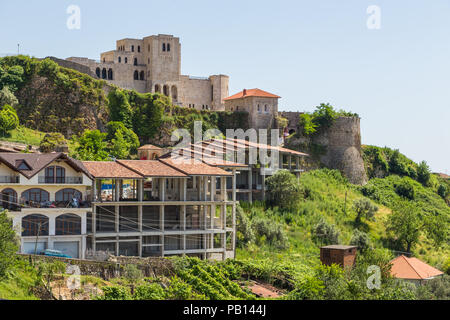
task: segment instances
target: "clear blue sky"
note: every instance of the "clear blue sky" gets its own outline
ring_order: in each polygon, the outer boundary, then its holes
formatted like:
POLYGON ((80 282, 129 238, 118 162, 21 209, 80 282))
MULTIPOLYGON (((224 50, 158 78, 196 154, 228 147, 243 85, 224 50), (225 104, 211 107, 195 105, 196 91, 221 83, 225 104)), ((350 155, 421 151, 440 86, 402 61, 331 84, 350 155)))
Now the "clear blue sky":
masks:
POLYGON ((450 2, 446 0, 421 1, 403 0, 341 0, 292 1, 240 0, 206 0, 138 1, 74 0, 30 1, 0 1, 0 54, 17 52, 17 43, 21 43, 21 53, 42 57, 51 55, 63 58, 71 56, 84 56, 98 59, 100 52, 115 49, 115 40, 127 37, 137 38, 159 33, 172 34, 182 39, 182 74, 201 76, 222 73, 230 75, 230 94, 249 88, 257 87, 281 95, 280 110, 291 111, 311 111, 321 102, 328 102, 336 107, 358 113, 362 119, 362 143, 397 148, 415 161, 426 160, 434 171, 449 172, 450 168, 450 2), (67 30, 67 7, 71 4, 79 5, 81 12, 81 30, 67 30), (365 11, 369 5, 378 5, 381 9, 381 30, 369 30, 366 25, 368 15, 365 11))

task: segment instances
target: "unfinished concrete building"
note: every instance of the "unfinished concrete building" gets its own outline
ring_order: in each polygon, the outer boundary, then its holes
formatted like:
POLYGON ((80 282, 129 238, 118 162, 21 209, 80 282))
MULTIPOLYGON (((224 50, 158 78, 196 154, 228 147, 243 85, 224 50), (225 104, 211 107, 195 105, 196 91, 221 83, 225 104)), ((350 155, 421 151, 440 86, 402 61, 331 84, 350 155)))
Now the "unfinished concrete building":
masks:
POLYGON ((220 259, 233 258, 235 250, 236 202, 236 177, 231 173, 201 162, 189 162, 177 163, 172 159, 160 160, 118 160, 114 162, 82 162, 93 178, 91 194, 92 200, 92 214, 88 218, 87 233, 87 247, 93 251, 107 251, 116 255, 137 256, 145 257, 156 256, 161 257, 175 255, 183 255, 196 256, 207 259, 220 259), (227 178, 231 179, 233 187, 230 198, 227 192, 227 178))

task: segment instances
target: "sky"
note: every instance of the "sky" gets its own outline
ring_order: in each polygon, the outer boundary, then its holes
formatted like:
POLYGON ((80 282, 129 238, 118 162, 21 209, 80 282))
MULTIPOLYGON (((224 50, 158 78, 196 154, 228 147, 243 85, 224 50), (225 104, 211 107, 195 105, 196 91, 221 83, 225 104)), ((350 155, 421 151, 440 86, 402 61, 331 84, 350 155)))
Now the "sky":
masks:
POLYGON ((450 173, 450 0, 421 1, 415 0, 317 0, 313 1, 291 0, 225 0, 149 0, 105 1, 70 0, 12 1, 0 0, 0 55, 15 53, 20 43, 20 53, 38 57, 53 56, 63 58, 78 56, 98 59, 101 52, 115 49, 115 41, 122 38, 139 38, 156 34, 171 34, 180 38, 182 46, 182 73, 194 76, 207 76, 213 74, 226 74, 230 76, 230 95, 247 88, 258 88, 280 95, 279 111, 312 111, 321 103, 331 103, 335 108, 358 113, 361 118, 362 143, 398 149, 416 162, 426 160, 434 172, 450 173), (67 7, 75 4, 81 9, 80 29, 69 29, 67 7), (374 5, 379 8, 379 29, 368 28, 367 22, 373 22, 373 11, 367 12, 368 7, 374 5))

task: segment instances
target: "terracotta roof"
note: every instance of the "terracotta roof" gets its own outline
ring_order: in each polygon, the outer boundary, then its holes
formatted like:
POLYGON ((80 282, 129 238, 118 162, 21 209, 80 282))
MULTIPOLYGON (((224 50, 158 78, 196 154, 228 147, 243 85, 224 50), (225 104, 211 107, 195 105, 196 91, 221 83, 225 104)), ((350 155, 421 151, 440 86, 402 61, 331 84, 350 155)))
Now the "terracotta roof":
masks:
POLYGON ((391 272, 392 276, 402 279, 411 279, 422 280, 431 278, 437 276, 444 274, 439 270, 425 263, 418 259, 413 257, 409 258, 403 255, 402 255, 390 261, 392 265, 391 272))
POLYGON ((357 248, 356 246, 340 245, 327 245, 329 246, 325 246, 321 247, 321 249, 323 248, 330 249, 334 249, 345 250, 350 249, 357 248))
POLYGON ((146 177, 185 177, 187 175, 162 162, 158 160, 117 160, 118 163, 146 177))
POLYGON ((224 101, 239 99, 247 97, 257 97, 276 98, 282 98, 279 96, 256 88, 254 89, 245 89, 242 91, 236 94, 224 99, 224 101))
POLYGON ((158 147, 150 144, 145 144, 147 145, 144 145, 137 149, 140 150, 160 150, 162 149, 158 147))
POLYGON ((185 158, 181 161, 175 161, 180 159, 175 159, 167 158, 165 159, 160 159, 160 161, 188 175, 200 175, 223 176, 231 176, 232 174, 226 171, 219 168, 208 165, 198 160, 194 159, 187 159, 185 158))
POLYGON ((84 161, 83 163, 92 176, 96 178, 103 178, 107 179, 112 178, 119 178, 128 179, 139 178, 143 178, 143 176, 131 170, 116 162, 111 162, 89 161, 84 161))
POLYGON ((46 153, 42 154, 38 153, 32 153, 28 154, 22 153, 0 153, 0 162, 2 162, 15 171, 20 173, 29 179, 38 173, 51 163, 56 160, 60 160, 64 161, 78 172, 82 172, 89 176, 90 176, 88 171, 83 164, 79 161, 69 157, 66 154, 58 152, 59 153, 46 153), (28 170, 23 169, 19 170, 18 166, 23 163, 30 169, 28 170))

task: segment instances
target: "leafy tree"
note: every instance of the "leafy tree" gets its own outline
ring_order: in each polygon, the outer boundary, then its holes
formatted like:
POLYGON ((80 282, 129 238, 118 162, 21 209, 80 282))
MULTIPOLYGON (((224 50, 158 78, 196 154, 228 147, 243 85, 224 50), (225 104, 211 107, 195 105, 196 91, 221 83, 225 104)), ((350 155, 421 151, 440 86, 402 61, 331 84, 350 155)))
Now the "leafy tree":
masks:
POLYGON ((355 200, 353 206, 354 209, 357 214, 355 221, 356 223, 360 223, 362 218, 364 217, 369 220, 373 220, 375 216, 375 214, 378 210, 377 206, 373 205, 371 201, 365 198, 360 198, 362 199, 355 200))
POLYGON ((132 295, 134 292, 134 288, 136 284, 139 280, 143 278, 143 275, 141 270, 134 264, 126 264, 124 268, 124 277, 131 285, 131 291, 132 295))
POLYGON ((339 115, 330 104, 323 104, 323 103, 316 107, 316 109, 313 114, 314 116, 314 122, 321 128, 327 128, 331 127, 335 120, 339 115))
POLYGON ((411 252, 412 248, 415 246, 419 239, 420 231, 421 225, 422 227, 421 221, 417 207, 413 204, 407 202, 403 202, 397 206, 389 216, 387 223, 387 230, 390 234, 390 237, 406 250, 406 252, 411 252))
POLYGON ((363 252, 367 249, 368 249, 370 244, 370 240, 368 234, 357 229, 355 229, 352 236, 350 243, 352 245, 353 245, 357 246, 360 251, 363 252))
POLYGON ((126 94, 124 90, 117 88, 113 90, 108 94, 108 104, 110 117, 112 121, 119 121, 123 123, 128 129, 132 128, 132 121, 133 111, 129 102, 126 94))
POLYGON ((110 143, 109 152, 112 157, 119 159, 127 159, 130 153, 130 144, 125 140, 121 130, 117 130, 119 131, 116 131, 115 136, 110 143))
POLYGON ((420 162, 417 168, 417 180, 425 186, 429 186, 430 182, 431 174, 430 169, 426 162, 427 161, 423 161, 421 162, 420 162))
POLYGON ((253 231, 251 222, 250 220, 240 205, 236 205, 236 234, 237 246, 244 247, 251 243, 255 241, 255 235, 253 231))
POLYGON ((18 249, 18 240, 16 235, 16 231, 12 227, 12 220, 7 214, 7 210, 2 210, 0 213, 0 279, 6 276, 7 272, 13 264, 15 260, 15 254, 18 249))
POLYGON ((102 133, 98 130, 86 130, 80 137, 76 139, 77 146, 75 148, 75 152, 73 155, 75 158, 86 161, 107 161, 109 157, 107 150, 108 146, 105 140, 106 136, 106 133, 102 133))
POLYGON ((307 136, 311 135, 317 131, 318 124, 315 123, 312 115, 308 113, 302 113, 300 116, 300 127, 304 128, 303 129, 303 133, 306 137, 307 136))
POLYGON ((129 288, 123 286, 117 285, 113 286, 107 286, 102 288, 103 294, 103 295, 96 298, 99 300, 132 300, 132 297, 130 293, 129 288))
POLYGON ((258 243, 263 244, 265 240, 269 245, 273 245, 278 247, 282 249, 288 247, 288 239, 285 233, 281 224, 277 223, 270 219, 266 218, 261 218, 259 217, 254 219, 252 223, 252 227, 257 237, 258 243))
POLYGON ((445 199, 448 193, 448 187, 444 184, 440 184, 438 188, 437 193, 444 199, 445 199))
POLYGON ((130 100, 132 100, 132 105, 134 106, 133 121, 133 128, 137 135, 145 140, 151 139, 160 129, 165 108, 170 105, 170 99, 164 95, 147 93, 148 94, 142 94, 135 92, 131 92, 130 100))
POLYGON ((41 152, 46 153, 52 152, 57 150, 59 148, 67 145, 67 141, 61 133, 47 133, 41 141, 40 143, 40 147, 39 148, 41 152))
POLYGON ((7 86, 4 86, 3 89, 0 90, 0 106, 7 105, 5 104, 10 105, 14 107, 14 106, 18 105, 18 100, 15 96, 7 86))
POLYGON ((17 113, 15 109, 9 105, 4 105, 0 111, 0 133, 4 136, 10 131, 18 127, 19 123, 19 119, 17 115, 17 113))
POLYGON ((328 223, 324 220, 322 220, 314 226, 313 233, 313 238, 317 243, 318 241, 321 245, 325 245, 338 244, 339 242, 340 231, 336 228, 336 226, 328 223))
POLYGON ((390 172, 395 174, 402 175, 407 175, 408 173, 406 165, 401 159, 401 155, 398 149, 396 149, 391 155, 389 160, 389 164, 390 172))
POLYGON ((137 153, 137 148, 139 148, 140 144, 138 136, 135 134, 133 130, 127 128, 122 122, 112 121, 113 122, 109 122, 106 126, 107 134, 106 140, 111 141, 115 138, 117 139, 116 134, 120 130, 126 142, 129 146, 129 154, 133 154, 137 153))
POLYGON ((24 81, 24 70, 22 66, 16 65, 14 65, 10 67, 1 67, 0 65, 0 89, 1 89, 5 86, 9 87, 9 88, 12 92, 16 92, 19 87, 21 86, 24 81))
POLYGON ((278 206, 281 208, 286 208, 286 209, 295 207, 298 202, 303 196, 304 191, 297 178, 293 174, 286 170, 280 170, 272 176, 267 179, 266 183, 268 202, 273 205, 278 206))
POLYGON ((410 200, 414 200, 415 196, 415 191, 414 186, 412 183, 412 181, 408 180, 410 178, 403 178, 399 183, 395 184, 395 190, 398 195, 406 198, 410 200))
POLYGON ((134 292, 133 299, 138 300, 164 300, 166 299, 166 295, 164 290, 159 283, 151 283, 150 284, 146 284, 138 286, 136 288, 134 292))

